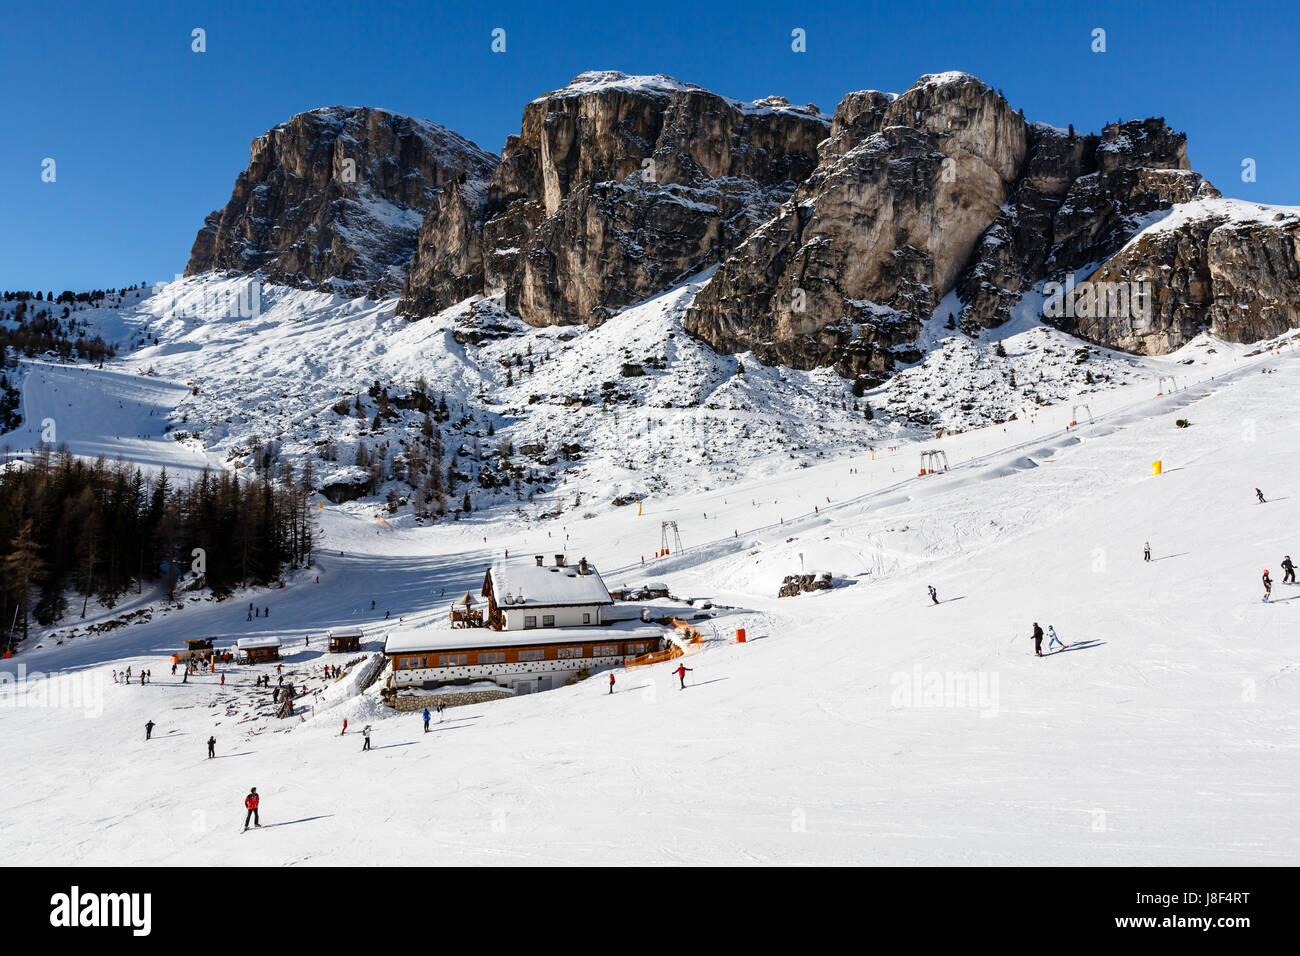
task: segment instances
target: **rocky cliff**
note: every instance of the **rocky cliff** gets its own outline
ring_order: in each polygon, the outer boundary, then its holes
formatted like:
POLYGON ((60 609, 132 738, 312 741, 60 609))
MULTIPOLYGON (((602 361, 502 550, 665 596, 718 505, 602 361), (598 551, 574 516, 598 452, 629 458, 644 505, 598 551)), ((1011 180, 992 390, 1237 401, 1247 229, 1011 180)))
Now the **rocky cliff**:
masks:
POLYGON ((837 108, 831 136, 821 147, 818 167, 781 210, 725 260, 687 315, 687 328, 721 350, 745 351, 800 368, 831 364, 844 374, 879 381, 900 362, 917 359, 916 342, 931 319, 973 335, 1006 322, 1027 294, 1051 278, 1109 283, 1145 264, 1158 306, 1154 318, 1130 311, 1082 317, 1073 310, 1048 320, 1101 344, 1150 353, 1170 351, 1208 327, 1223 335, 1264 337, 1290 314, 1287 304, 1300 300, 1300 285, 1294 284, 1290 232, 1273 228, 1259 253, 1239 248, 1243 233, 1218 229, 1225 217, 1188 221, 1178 234, 1125 246, 1139 230, 1183 205, 1218 200, 1218 190, 1189 168, 1185 138, 1157 118, 1108 125, 1099 136, 1024 122, 999 95, 969 74, 951 73, 924 77, 899 97, 868 90, 847 96, 837 108), (1218 261, 1233 275, 1267 283, 1266 303, 1243 305, 1242 285, 1225 275, 1215 280, 1210 259, 1212 233, 1218 261), (1110 271, 1097 268, 1125 249, 1110 271))
POLYGON ((435 208, 426 219, 399 310, 415 317, 449 305, 472 291, 505 289, 507 306, 533 325, 600 322, 611 310, 643 300, 719 259, 780 206, 817 164, 817 144, 826 136, 830 122, 814 106, 794 107, 778 97, 747 104, 665 77, 632 77, 614 71, 578 75, 568 86, 532 101, 525 108, 519 135, 509 137, 480 211, 480 226, 471 227, 469 214, 450 204, 435 208), (444 249, 465 250, 448 258, 444 249))
POLYGON ((1153 354, 1171 351, 1205 329, 1237 341, 1264 338, 1296 324, 1300 282, 1294 212, 1227 200, 1190 167, 1185 138, 1158 117, 1111 124, 1095 134, 1031 123, 982 81, 961 72, 923 76, 901 96, 869 90, 847 94, 830 117, 776 97, 747 103, 664 77, 591 71, 525 105, 519 133, 508 137, 500 159, 433 124, 376 110, 335 108, 304 113, 258 138, 227 206, 210 217, 196 240, 187 272, 262 269, 279 282, 377 293, 402 292, 398 310, 414 320, 471 297, 503 290, 505 307, 532 325, 596 323, 716 265, 685 317, 686 329, 721 352, 753 351, 765 360, 805 369, 831 365, 844 374, 878 382, 937 336, 960 330, 974 338, 1014 317, 1037 318, 1051 283, 1150 286, 1119 310, 1071 306, 1044 316, 1060 328, 1103 345, 1153 354))
POLYGON ((195 241, 185 275, 220 269, 248 272, 262 270, 274 281, 306 288, 331 288, 351 294, 399 290, 417 245, 417 234, 426 214, 437 206, 458 208, 462 198, 482 192, 497 158, 442 126, 377 109, 332 107, 299 114, 252 141, 249 167, 238 176, 228 204, 208 217, 195 241))
POLYGON ((719 269, 688 312, 686 327, 718 348, 733 351, 751 349, 764 359, 803 368, 832 364, 848 375, 883 375, 902 354, 893 350, 914 340, 947 291, 952 288, 983 235, 998 218, 1023 165, 1030 141, 1028 124, 999 95, 968 74, 927 76, 896 99, 879 93, 852 94, 837 109, 830 139, 822 145, 818 168, 773 219, 759 228, 719 269))

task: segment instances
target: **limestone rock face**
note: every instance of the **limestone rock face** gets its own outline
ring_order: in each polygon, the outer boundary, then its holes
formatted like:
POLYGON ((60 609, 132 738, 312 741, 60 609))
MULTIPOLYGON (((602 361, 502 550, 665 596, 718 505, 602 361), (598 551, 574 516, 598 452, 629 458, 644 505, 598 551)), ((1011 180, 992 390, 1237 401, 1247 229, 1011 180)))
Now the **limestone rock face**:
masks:
MULTIPOLYGON (((507 306, 533 325, 599 322, 612 310, 642 300, 715 261, 775 211, 817 164, 817 145, 827 134, 829 123, 814 107, 793 107, 777 97, 746 104, 667 77, 632 77, 616 72, 584 73, 563 88, 526 105, 519 135, 509 137, 489 186, 479 238, 480 254, 425 270, 418 252, 399 310, 414 317, 451 302, 466 288, 505 289, 507 306)), ((456 233, 460 225, 447 210, 435 209, 424 225, 430 237, 456 233)))
POLYGON ((461 197, 481 189, 498 159, 456 134, 430 122, 371 108, 330 107, 299 114, 252 141, 249 167, 239 175, 228 204, 207 218, 194 243, 185 275, 220 269, 248 272, 262 270, 274 281, 305 288, 326 288, 354 294, 400 290, 425 214, 437 205, 451 205, 443 192, 458 184, 461 197))
POLYGON ((1152 355, 1174 351, 1203 330, 1231 342, 1250 342, 1278 335, 1300 324, 1300 215, 1277 213, 1243 204, 1244 209, 1208 202, 1189 205, 1172 227, 1158 225, 1146 231, 1086 278, 1091 285, 1142 283, 1149 300, 1149 308, 1118 309, 1096 305, 1056 323, 1074 334, 1112 347, 1152 355))
POLYGON ((697 297, 685 320, 688 330, 725 351, 753 350, 762 358, 804 368, 830 364, 851 375, 884 373, 900 358, 965 267, 982 235, 997 219, 1024 162, 1030 139, 1027 124, 997 93, 967 74, 928 75, 897 99, 875 92, 850 94, 836 111, 831 139, 822 145, 818 167, 775 218, 764 224, 729 257, 697 297))

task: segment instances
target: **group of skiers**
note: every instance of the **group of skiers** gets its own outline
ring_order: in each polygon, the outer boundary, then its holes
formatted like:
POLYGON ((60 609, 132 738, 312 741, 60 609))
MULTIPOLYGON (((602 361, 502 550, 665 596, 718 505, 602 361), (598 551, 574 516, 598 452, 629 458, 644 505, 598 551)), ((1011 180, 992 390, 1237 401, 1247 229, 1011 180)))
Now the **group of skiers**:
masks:
MULTIPOLYGON (((119 672, 113 668, 112 674, 113 682, 116 684, 128 685, 132 683, 131 667, 128 666, 119 680, 119 672)), ((138 674, 138 683, 142 686, 151 682, 151 669, 141 670, 138 674)))
MULTIPOLYGON (((430 710, 426 707, 423 712, 424 732, 429 733, 431 716, 430 710)), ((445 705, 443 701, 439 700, 435 703, 434 708, 439 717, 439 722, 443 723, 443 714, 445 705)))
POLYGON ((250 602, 248 613, 247 620, 251 621, 255 618, 265 617, 269 618, 269 607, 261 608, 257 608, 250 602))
MULTIPOLYGON (((1031 636, 1034 641, 1035 649, 1035 656, 1039 657, 1043 656, 1041 647, 1042 641, 1045 635, 1042 629, 1038 623, 1034 622, 1031 636)), ((1054 645, 1060 646, 1062 650, 1069 646, 1060 640, 1055 631, 1053 626, 1049 624, 1047 634, 1049 641, 1048 649, 1049 653, 1054 645)))

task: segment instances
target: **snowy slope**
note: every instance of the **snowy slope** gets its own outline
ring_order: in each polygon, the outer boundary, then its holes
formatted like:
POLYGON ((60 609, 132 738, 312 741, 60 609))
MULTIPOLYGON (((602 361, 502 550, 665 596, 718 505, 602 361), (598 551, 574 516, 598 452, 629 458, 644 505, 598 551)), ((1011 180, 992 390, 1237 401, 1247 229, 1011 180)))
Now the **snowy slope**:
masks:
POLYGON ((205 602, 92 638, 78 636, 2 663, 107 680, 97 718, 71 708, 6 708, 0 747, 10 784, 0 796, 0 836, 12 862, 139 863, 742 863, 1297 864, 1300 852, 1291 803, 1300 778, 1294 709, 1300 670, 1294 645, 1300 592, 1278 585, 1274 604, 1259 604, 1259 572, 1295 550, 1297 426, 1277 415, 1300 384, 1300 363, 1291 350, 1215 351, 1172 394, 1145 380, 1098 397, 1094 423, 1065 431, 1071 405, 1044 406, 1031 418, 942 438, 953 471, 918 479, 915 446, 902 445, 734 482, 723 489, 651 496, 641 518, 629 507, 521 524, 508 514, 478 514, 472 521, 387 531, 343 507, 326 509, 319 567, 289 579, 285 588, 205 602), (301 723, 259 716, 248 670, 177 684, 162 657, 186 636, 276 634, 290 643, 292 679, 320 688, 320 634, 330 625, 362 623, 375 650, 389 610, 405 627, 440 618, 446 595, 470 585, 500 551, 555 551, 567 535, 569 554, 590 556, 615 584, 646 577, 738 607, 713 621, 720 637, 746 626, 749 644, 714 643, 685 662, 694 669, 683 692, 663 667, 619 676, 612 698, 598 680, 528 697, 454 709, 426 736, 415 715, 389 714, 366 694, 301 723), (801 566, 835 572, 834 590, 777 600, 774 585, 801 566), (679 521, 686 552, 642 568, 667 517, 679 521), (1070 649, 1036 660, 1027 636, 1033 621, 1054 625, 1070 649), (241 835, 242 798, 252 784, 263 794, 263 831, 241 835), (112 686, 110 669, 152 667, 154 686, 112 686), (362 755, 355 729, 373 722, 376 751, 362 755), (221 759, 205 761, 202 742, 215 733, 221 759), (272 617, 244 620, 253 599, 272 617), (147 719, 158 723, 153 742, 142 740, 147 719), (1140 561, 1146 539, 1158 560, 1140 561), (927 583, 944 601, 930 607, 927 583))

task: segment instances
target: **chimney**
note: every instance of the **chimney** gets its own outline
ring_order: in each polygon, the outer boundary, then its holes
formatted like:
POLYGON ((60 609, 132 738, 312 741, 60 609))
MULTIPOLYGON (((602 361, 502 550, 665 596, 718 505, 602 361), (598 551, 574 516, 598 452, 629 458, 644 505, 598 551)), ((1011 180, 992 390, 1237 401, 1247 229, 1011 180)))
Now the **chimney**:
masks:
POLYGON ((555 567, 565 567, 565 558, 564 554, 555 554, 555 567))
POLYGON ((585 556, 580 559, 578 569, 580 575, 588 575, 588 564, 585 556))
POLYGON ((544 555, 535 555, 535 559, 537 567, 542 567, 544 560, 544 555))

